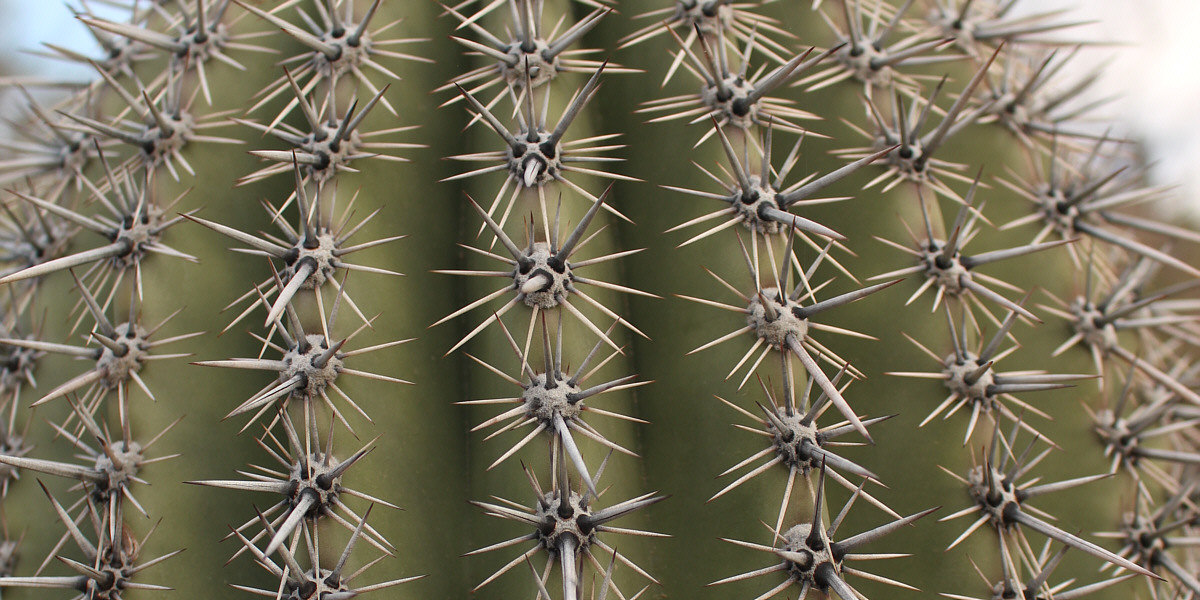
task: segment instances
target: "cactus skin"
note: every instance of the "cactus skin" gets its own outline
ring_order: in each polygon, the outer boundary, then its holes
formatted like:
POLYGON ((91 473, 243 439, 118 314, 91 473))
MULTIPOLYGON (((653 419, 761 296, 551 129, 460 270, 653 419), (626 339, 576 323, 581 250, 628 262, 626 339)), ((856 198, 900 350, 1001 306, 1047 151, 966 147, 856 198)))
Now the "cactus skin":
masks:
MULTIPOLYGON (((462 597, 529 545, 464 558, 459 555, 527 533, 468 504, 503 497, 524 505, 532 499, 519 459, 548 487, 554 475, 540 439, 490 471, 487 467, 525 434, 511 432, 491 441, 469 429, 500 413, 491 405, 461 407, 455 402, 512 396, 512 385, 465 355, 520 379, 512 345, 494 324, 457 351, 443 355, 501 304, 427 327, 498 286, 431 271, 498 268, 455 244, 487 249, 490 239, 464 191, 486 207, 500 185, 500 176, 449 179, 472 167, 438 158, 499 149, 497 137, 471 118, 451 92, 427 93, 482 62, 464 57, 448 35, 477 40, 432 2, 382 2, 374 24, 404 18, 386 36, 433 38, 409 49, 434 63, 382 59, 402 80, 368 72, 396 114, 380 102, 363 122, 364 131, 422 125, 381 139, 430 146, 382 150, 412 162, 361 159, 326 185, 342 207, 357 192, 355 219, 383 207, 350 243, 408 236, 355 255, 355 263, 406 274, 351 273, 346 289, 372 325, 343 347, 350 350, 416 337, 412 342, 345 359, 355 369, 414 382, 338 379, 372 421, 334 397, 359 439, 335 422, 333 454, 342 460, 361 448, 374 448, 345 475, 346 486, 405 508, 374 507, 369 524, 395 546, 394 554, 365 573, 358 586, 426 575, 377 595, 462 597)), ((695 598, 759 596, 784 580, 761 578, 709 588, 705 584, 786 560, 717 540, 723 538, 773 545, 759 521, 774 526, 787 471, 774 469, 706 504, 737 475, 713 477, 764 447, 761 438, 730 429, 729 422, 750 423, 712 396, 719 396, 753 413, 766 400, 752 376, 743 388, 724 376, 748 348, 748 337, 691 355, 694 348, 746 324, 741 318, 674 295, 726 302, 732 297, 704 268, 741 288, 748 282, 745 261, 730 230, 675 249, 699 230, 661 233, 715 209, 715 203, 650 185, 716 190, 684 157, 714 172, 727 162, 716 135, 692 149, 712 124, 643 123, 640 102, 696 90, 683 72, 658 89, 677 43, 667 34, 615 51, 642 6, 622 6, 584 34, 578 46, 611 49, 586 57, 616 61, 647 74, 604 72, 602 85, 572 125, 567 140, 618 132, 622 162, 604 170, 642 181, 617 181, 606 201, 637 225, 600 210, 588 232, 607 226, 578 259, 645 247, 638 254, 588 267, 585 276, 660 296, 599 292, 596 297, 647 336, 618 325, 609 334, 626 352, 604 366, 595 383, 637 374, 638 387, 603 394, 593 406, 650 421, 647 425, 595 418, 602 435, 642 457, 614 454, 604 469, 599 507, 655 492, 671 496, 612 524, 674 536, 604 538, 660 581, 646 595, 695 598)), ((199 259, 198 266, 152 255, 142 270, 141 322, 155 324, 185 306, 160 335, 209 332, 185 343, 194 358, 157 362, 140 372, 157 401, 130 385, 131 429, 143 441, 185 416, 156 444, 153 456, 180 456, 145 468, 135 493, 149 520, 123 502, 124 520, 138 539, 162 520, 138 553, 142 560, 188 550, 136 575, 136 582, 174 587, 173 593, 129 589, 125 596, 243 594, 227 584, 274 590, 279 583, 246 553, 222 566, 242 545, 217 541, 238 526, 278 500, 265 494, 183 485, 187 482, 235 479, 252 464, 278 468, 255 442, 269 416, 239 435, 247 418, 225 416, 271 380, 261 374, 185 364, 260 355, 263 308, 218 337, 240 309, 219 311, 272 274, 262 259, 228 251, 243 246, 191 221, 164 232, 164 244, 199 259)), ((940 381, 896 379, 883 373, 932 371, 931 362, 902 333, 944 357, 951 349, 943 311, 929 312, 928 296, 903 306, 920 283, 914 278, 829 313, 827 324, 867 333, 877 341, 830 335, 829 346, 867 376, 844 392, 859 417, 898 416, 869 427, 875 446, 838 449, 886 483, 865 488, 898 514, 890 518, 860 498, 833 538, 834 542, 937 505, 941 510, 868 546, 865 552, 909 552, 912 557, 869 564, 868 571, 924 590, 984 599, 1002 572, 996 533, 986 525, 949 553, 942 552, 967 525, 933 520, 971 506, 966 487, 938 467, 962 477, 985 457, 994 429, 983 417, 964 450, 965 412, 917 426, 947 393, 940 381), (993 581, 982 583, 967 556, 993 581)), ((280 206, 297 187, 289 174, 236 182, 269 164, 244 152, 290 148, 231 118, 271 122, 291 93, 275 61, 307 50, 264 19, 232 4, 219 21, 234 34, 267 33, 239 40, 279 50, 279 55, 229 50, 245 70, 205 61, 212 106, 200 91, 189 108, 226 125, 204 134, 240 139, 243 144, 190 143, 179 151, 197 175, 151 165, 153 196, 166 203, 190 189, 171 210, 248 232, 277 231, 257 201, 280 206), (243 115, 268 84, 283 89, 268 105, 243 115)), ((1117 338, 1139 360, 1165 372, 1181 391, 1139 375, 1126 407, 1154 407, 1154 393, 1183 398, 1156 418, 1182 426, 1152 445, 1184 453, 1138 490, 1129 471, 1030 503, 1060 519, 1060 528, 1116 550, 1120 544, 1091 534, 1118 530, 1139 496, 1146 516, 1165 504, 1179 520, 1195 514, 1191 501, 1171 501, 1174 485, 1191 495, 1195 376, 1189 368, 1192 305, 1171 294, 1176 320, 1117 338)), ((1026 307, 1047 322, 1012 326, 1021 348, 997 368, 1095 374, 1092 357, 1078 348, 1049 357, 1071 333, 1045 292, 1064 299, 1107 284, 1131 262, 1085 231, 1131 229, 1125 216, 1069 231, 1073 244, 979 269, 1035 294, 1026 307), (1103 263, 1088 283, 1088 260, 1103 263)), ((859 280, 912 265, 909 257, 869 237, 906 242, 922 221, 914 185, 861 188, 883 170, 875 163, 821 192, 851 200, 804 208, 801 214, 841 234, 856 255, 835 254, 859 280)), ((1031 472, 1045 483, 1108 472, 1111 461, 1094 435, 1091 413, 1116 404, 1131 368, 1111 356, 1103 365, 1103 388, 1084 380, 1073 388, 1019 396, 1054 419, 1020 416, 1060 446, 1031 472)), ((999 124, 975 123, 949 137, 937 156, 984 170, 987 220, 999 225, 1029 214, 1027 203, 996 179, 1035 178, 1046 157, 1026 152, 999 124)), ((35 478, 66 508, 81 496, 66 481, 23 470, 2 503, 12 539, 24 534, 16 576, 29 576, 51 552, 84 561, 71 544, 51 550, 65 529, 35 478)), ((833 139, 805 139, 794 178, 836 170, 847 160, 829 153, 866 145, 841 119, 870 131, 861 85, 849 82, 816 91, 776 90, 824 120, 800 122, 833 139)), ((56 272, 38 281, 31 305, 22 298, 30 283, 13 282, 7 329, 51 342, 79 344, 71 276, 56 272)), ((800 42, 760 29, 795 54, 834 38, 804 2, 788 1, 748 7, 777 18, 800 42)), ((71 464, 74 449, 46 423, 62 423, 71 410, 60 397, 36 408, 22 454, 71 464)), ((1195 554, 1174 546, 1169 560, 1145 564, 1169 582, 1135 577, 1090 596, 1127 597, 1157 584, 1159 594, 1190 583, 1166 565, 1196 572, 1195 554)), ((33 400, 83 371, 78 363, 53 354, 37 360, 36 389, 23 385, 11 430, 20 430, 33 400)), ((1138 234, 1159 273, 1130 287, 1143 297, 1195 276, 1138 234)), ((946 110, 989 54, 975 60, 909 67, 905 73, 953 74, 937 103, 946 110)), ((1096 575, 1097 559, 1072 550, 1049 577, 1052 584, 1077 576, 1081 585, 1116 579, 1111 569, 1096 575)), ((475 593, 482 599, 538 594, 527 565, 521 564, 475 593)), ((999 230, 982 224, 972 253, 1030 244, 1035 226, 999 230)), ((565 371, 574 370, 600 338, 574 318, 566 318, 565 371)), ((817 469, 796 484, 783 528, 812 520, 817 469)), ((551 216, 561 190, 564 232, 574 229, 591 202, 561 185, 546 194, 551 216)), ((552 85, 549 127, 592 68, 559 74, 552 85)), ((521 195, 504 229, 521 245, 523 217, 545 226, 535 191, 521 195)), ((124 103, 99 79, 94 107, 63 107, 105 123, 124 103)), ((59 180, 74 197, 73 173, 47 173, 30 187, 17 176, 7 186, 39 198, 59 180)), ((154 95, 171 60, 150 52, 133 66, 154 95)), ((922 193, 942 237, 957 208, 925 187, 922 193)), ((351 533, 337 526, 323 528, 322 554, 331 569, 351 533)), ((547 24, 568 12, 575 23, 593 11, 592 2, 546 2, 547 24)), ((867 598, 917 595, 858 577, 846 579, 867 598)), ((850 493, 831 484, 817 518, 827 526, 850 493)), ((357 89, 360 111, 375 94, 348 75, 339 88, 341 112, 357 89)), ((618 561, 613 578, 627 598, 648 582, 618 561)), ((520 305, 503 321, 520 347, 531 321, 520 305)), ((775 351, 755 371, 775 394, 782 382, 775 351)), ((294 301, 308 332, 318 331, 317 308, 307 292, 294 301)), ((343 305, 332 338, 341 340, 363 323, 343 305)), ((108 160, 158 164, 132 149, 105 145, 108 160)), ((123 321, 133 278, 126 277, 108 317, 123 321)), ((605 456, 602 446, 577 436, 591 473, 605 456)), ((380 555, 363 538, 351 556, 349 572, 380 555)), ((599 596, 604 573, 586 566, 582 597, 599 596)), ((840 275, 818 300, 864 287, 840 275)), ((569 180, 599 197, 607 181, 569 174, 569 180)), ((541 324, 535 323, 530 366, 542 372, 541 324)), ((777 129, 773 144, 777 164, 796 138, 777 129)), ((97 416, 120 429, 114 393, 97 416)), ((1022 134, 1049 149, 1049 137, 1030 120, 1022 134)), ((4 588, 12 599, 71 592, 4 588)), ((724 129, 738 149, 761 132, 724 129)), ((504 31, 505 9, 481 20, 490 32, 504 31)), ((796 240, 796 253, 805 269, 818 253, 796 240)), ((965 195, 968 183, 942 177, 937 186, 965 195)), ((103 172, 93 154, 83 176, 102 182, 103 172)), ((69 253, 99 245, 83 235, 71 239, 69 253)), ((969 347, 998 328, 981 316, 984 335, 967 334, 969 347)), ((77 575, 52 558, 44 575, 77 575)), ((331 416, 321 411, 318 440, 325 442, 331 416)), ((511 105, 504 99, 492 111, 507 124, 511 105)), ((892 93, 877 88, 866 96, 885 106, 892 93)), ((284 122, 305 128, 302 110, 292 110, 284 122)), ((1014 577, 1026 581, 1043 565, 1023 566, 1014 577)), ((1104 145, 1099 178, 1116 158, 1104 145)), ((1193 241, 1196 235, 1159 228, 1154 232, 1193 241)), ((193 70, 185 79, 185 97, 198 87, 193 70)), ((837 274, 827 263, 817 273, 817 283, 837 274)), ((1032 436, 1022 433, 1011 452, 1019 454, 1032 436)), ((118 71, 112 77, 132 91, 132 78, 118 71)), ((601 331, 613 321, 588 310, 601 331)), ((1012 113, 991 116, 1019 129, 1012 113)), ((831 410, 818 423, 825 427, 840 417, 831 410)), ((1191 524, 1168 536, 1195 535, 1191 524)), ((839 23, 839 3, 824 8, 839 23)), ((1161 194, 1130 177, 1148 196, 1161 194)), ((1045 537, 1029 535, 1036 553, 1045 537)), ((326 313, 337 295, 324 295, 326 313)), ((296 224, 294 207, 282 219, 296 224)))

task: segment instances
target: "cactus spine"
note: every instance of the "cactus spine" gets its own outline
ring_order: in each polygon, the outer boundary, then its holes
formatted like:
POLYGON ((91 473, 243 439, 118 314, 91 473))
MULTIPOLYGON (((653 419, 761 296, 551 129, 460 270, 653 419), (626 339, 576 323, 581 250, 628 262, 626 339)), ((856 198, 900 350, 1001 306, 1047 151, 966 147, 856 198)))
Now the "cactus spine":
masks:
POLYGON ((94 82, 57 99, 28 95, 28 124, 0 167, 7 185, 5 361, 4 513, 11 543, 3 546, 4 593, 17 598, 54 587, 86 598, 221 593, 331 599, 366 593, 443 597, 631 598, 637 595, 880 598, 912 586, 958 598, 1195 595, 1196 374, 1193 232, 1139 212, 1171 191, 1148 185, 1123 140, 1082 129, 1086 104, 1047 38, 1072 26, 1058 14, 1011 15, 1011 2, 748 2, 682 0, 648 8, 597 0, 408 2, 190 0, 133 4, 121 21, 79 14, 104 47, 94 82))

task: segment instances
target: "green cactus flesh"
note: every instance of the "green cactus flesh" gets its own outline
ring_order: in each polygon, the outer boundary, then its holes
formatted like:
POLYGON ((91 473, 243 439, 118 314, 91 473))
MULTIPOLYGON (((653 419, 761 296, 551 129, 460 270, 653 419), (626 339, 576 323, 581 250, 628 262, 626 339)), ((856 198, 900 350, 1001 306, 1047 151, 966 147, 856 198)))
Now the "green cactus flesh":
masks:
POLYGON ((65 88, 18 78, 28 110, 0 164, 6 191, 2 467, 7 542, 0 549, 0 588, 8 598, 279 597, 678 598, 914 597, 936 593, 958 598, 1191 597, 1198 594, 1196 540, 1197 403, 1194 232, 1153 216, 1172 191, 1148 183, 1131 141, 1084 129, 1086 99, 1049 36, 1071 37, 1071 20, 1056 13, 1010 13, 1006 2, 779 2, 554 0, 408 2, 180 0, 123 6, 124 21, 79 15, 105 47, 93 84, 65 88))

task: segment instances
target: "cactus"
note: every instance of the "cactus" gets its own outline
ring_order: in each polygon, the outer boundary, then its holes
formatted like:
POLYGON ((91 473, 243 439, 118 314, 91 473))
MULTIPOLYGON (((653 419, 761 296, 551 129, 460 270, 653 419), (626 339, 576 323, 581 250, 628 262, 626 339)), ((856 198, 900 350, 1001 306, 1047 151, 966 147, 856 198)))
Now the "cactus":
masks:
POLYGON ((94 58, 49 45, 56 58, 92 65, 95 80, 66 90, 51 78, 7 80, 29 109, 0 163, 5 190, 2 468, 5 542, 0 547, 0 588, 7 597, 354 597, 716 598, 947 596, 955 599, 1197 596, 1197 404, 1194 230, 1156 220, 1153 206, 1174 192, 1148 183, 1131 141, 1089 126, 1088 77, 1072 80, 1059 42, 1077 23, 1058 13, 1012 14, 1012 2, 789 2, 554 0, 427 2, 181 0, 131 3, 114 21, 77 6, 78 19, 105 49, 94 58))

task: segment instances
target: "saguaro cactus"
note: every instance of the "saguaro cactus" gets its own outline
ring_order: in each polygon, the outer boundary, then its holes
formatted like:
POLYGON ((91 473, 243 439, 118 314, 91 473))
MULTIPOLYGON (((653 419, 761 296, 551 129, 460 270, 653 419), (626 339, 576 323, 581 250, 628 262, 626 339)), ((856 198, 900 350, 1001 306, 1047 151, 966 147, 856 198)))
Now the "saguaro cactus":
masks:
POLYGON ((1093 122, 1088 75, 1072 79, 1059 41, 1076 24, 1060 12, 1017 13, 1013 2, 847 0, 828 2, 466 0, 456 3, 339 0, 118 2, 119 20, 76 6, 79 21, 103 46, 101 57, 48 46, 54 56, 96 69, 93 83, 71 87, 43 77, 7 81, 29 108, 0 162, 5 192, 2 468, 6 541, 0 548, 0 587, 6 596, 105 598, 234 595, 335 599, 370 593, 403 597, 672 598, 910 597, 937 592, 952 598, 1193 597, 1197 595, 1197 340, 1193 230, 1156 219, 1153 205, 1174 192, 1147 183, 1133 144, 1093 122))

